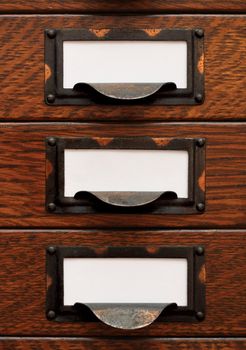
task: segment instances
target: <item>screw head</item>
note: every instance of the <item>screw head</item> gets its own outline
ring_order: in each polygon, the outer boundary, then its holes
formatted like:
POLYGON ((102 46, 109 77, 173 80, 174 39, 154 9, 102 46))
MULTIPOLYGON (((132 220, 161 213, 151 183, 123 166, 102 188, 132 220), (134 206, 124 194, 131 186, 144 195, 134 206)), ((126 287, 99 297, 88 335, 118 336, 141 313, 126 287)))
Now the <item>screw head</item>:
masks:
POLYGON ((56 210, 56 206, 55 203, 49 203, 48 206, 48 210, 52 212, 56 210))
POLYGON ((204 35, 204 30, 202 29, 197 29, 195 30, 195 34, 198 38, 202 38, 204 35))
POLYGON ((55 101, 55 95, 51 94, 49 94, 46 99, 48 103, 54 103, 55 101))
POLYGON ((54 310, 49 310, 47 313, 47 318, 50 320, 54 319, 56 316, 56 314, 54 310))
POLYGON ((205 144, 205 139, 201 138, 199 138, 198 140, 197 138, 196 145, 199 147, 203 147, 205 144))
POLYGON ((47 252, 51 255, 52 255, 56 252, 56 248, 53 246, 51 246, 47 248, 47 252))
POLYGON ((51 39, 55 38, 56 36, 56 30, 53 29, 49 29, 47 32, 47 36, 51 39))
POLYGON ((50 137, 49 139, 48 137, 48 145, 51 146, 55 146, 56 144, 56 139, 54 137, 50 137))
POLYGON ((204 203, 198 203, 196 207, 198 211, 203 212, 205 210, 205 206, 204 203))
POLYGON ((202 321, 203 320, 205 316, 203 312, 199 311, 196 313, 196 318, 200 321, 202 321))
POLYGON ((196 254, 200 256, 204 254, 204 248, 201 246, 197 246, 195 250, 196 254))
POLYGON ((201 103, 203 99, 203 98, 202 94, 199 93, 195 95, 195 100, 197 103, 201 103))

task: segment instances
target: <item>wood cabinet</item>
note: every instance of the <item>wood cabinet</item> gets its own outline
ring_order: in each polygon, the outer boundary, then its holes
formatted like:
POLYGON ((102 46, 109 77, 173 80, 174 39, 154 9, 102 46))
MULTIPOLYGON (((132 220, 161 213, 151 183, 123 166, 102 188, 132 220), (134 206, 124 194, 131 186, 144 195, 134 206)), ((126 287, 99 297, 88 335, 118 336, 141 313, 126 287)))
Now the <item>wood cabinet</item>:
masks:
MULTIPOLYGON (((0 196, 0 349, 60 350, 95 349, 157 349, 161 350, 186 349, 242 350, 246 348, 246 175, 246 31, 246 2, 241 0, 215 1, 155 1, 85 1, 81 0, 63 1, 0 1, 0 196), (163 321, 158 318, 148 326, 137 329, 122 329, 111 327, 96 319, 74 320, 56 320, 47 313, 47 292, 54 281, 47 271, 47 250, 50 246, 52 252, 53 247, 96 249, 103 256, 105 247, 128 249, 136 247, 148 250, 151 256, 159 247, 199 249, 206 262, 197 269, 199 282, 204 288, 205 315, 195 314, 195 322, 184 319, 163 321), (54 31, 81 30, 90 38, 97 37, 97 42, 103 42, 111 29, 113 33, 109 39, 115 41, 114 32, 125 31, 121 41, 129 41, 127 32, 138 32, 142 41, 155 37, 163 30, 188 31, 192 42, 197 32, 202 35, 202 44, 194 51, 188 52, 187 60, 193 66, 187 68, 192 79, 199 78, 203 96, 191 95, 191 101, 163 104, 151 99, 130 101, 91 98, 89 102, 77 103, 54 103, 53 97, 47 97, 47 82, 52 77, 55 87, 54 94, 61 92, 56 84, 62 69, 56 71, 47 66, 47 34, 52 41, 54 31), (202 159, 189 152, 189 175, 195 178, 194 186, 202 193, 202 201, 192 202, 193 210, 165 210, 170 204, 170 198, 161 202, 164 208, 161 212, 157 201, 151 206, 119 208, 109 203, 105 205, 81 200, 76 208, 71 211, 72 201, 67 201, 69 209, 55 210, 60 204, 60 196, 55 194, 52 202, 47 201, 53 189, 49 181, 51 173, 55 184, 60 172, 65 172, 61 156, 53 152, 51 163, 47 143, 51 148, 60 140, 70 140, 87 138, 88 149, 107 149, 107 145, 118 139, 119 148, 126 149, 126 140, 147 139, 151 149, 163 148, 174 139, 203 146, 202 159), (200 172, 195 174, 195 164, 200 172)), ((54 53, 54 65, 62 67, 63 61, 57 59, 58 52, 63 52, 61 47, 54 53)), ((132 149, 144 149, 139 143, 132 141, 132 149)), ((96 61, 100 62, 100 52, 96 61)))

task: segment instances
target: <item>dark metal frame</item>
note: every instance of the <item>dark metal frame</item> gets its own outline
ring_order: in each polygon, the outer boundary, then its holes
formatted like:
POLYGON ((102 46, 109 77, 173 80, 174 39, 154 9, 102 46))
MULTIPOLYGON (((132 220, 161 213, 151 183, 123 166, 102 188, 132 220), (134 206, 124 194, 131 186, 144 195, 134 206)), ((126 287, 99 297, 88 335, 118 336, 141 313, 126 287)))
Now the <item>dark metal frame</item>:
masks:
POLYGON ((173 247, 169 246, 159 247, 136 247, 78 247, 65 247, 61 246, 55 247, 47 247, 46 256, 47 280, 53 281, 48 284, 46 304, 46 310, 47 318, 55 321, 66 322, 84 321, 85 322, 97 321, 97 319, 93 314, 89 308, 85 306, 83 310, 78 313, 74 306, 64 306, 63 301, 63 259, 66 258, 148 258, 186 258, 188 261, 188 307, 178 307, 169 311, 165 316, 161 314, 157 320, 161 322, 179 321, 192 322, 204 319, 205 315, 205 284, 199 277, 200 272, 205 266, 204 248, 200 246, 196 247, 173 247))
POLYGON ((162 138, 140 137, 94 138, 85 137, 77 138, 57 138, 51 137, 46 139, 46 162, 51 166, 52 170, 46 177, 46 209, 55 213, 87 213, 110 212, 126 212, 133 213, 144 212, 158 214, 187 214, 202 213, 205 209, 205 193, 199 184, 200 177, 205 174, 205 139, 168 139, 162 138), (188 198, 166 199, 159 198, 153 202, 140 207, 123 208, 103 203, 92 195, 87 198, 81 199, 76 199, 72 197, 64 197, 64 149, 140 149, 173 150, 187 150, 189 154, 188 185, 188 198), (102 144, 106 139, 106 143, 102 144))
POLYGON ((165 105, 194 104, 199 104, 203 102, 204 98, 204 72, 198 69, 199 61, 203 55, 203 39, 204 33, 202 29, 188 30, 190 29, 162 29, 154 36, 150 36, 146 29, 115 28, 108 29, 106 34, 102 37, 96 35, 96 30, 90 29, 67 29, 61 30, 47 29, 45 32, 45 64, 50 71, 49 77, 45 84, 45 102, 49 105, 86 105, 95 103, 118 104, 134 104, 138 103, 165 105), (176 89, 172 91, 165 91, 161 89, 156 92, 152 96, 139 100, 132 101, 116 100, 110 98, 99 94, 93 94, 93 91, 76 91, 72 89, 63 89, 63 41, 80 41, 115 40, 120 41, 124 40, 135 41, 186 41, 188 46, 187 55, 187 89, 176 89))

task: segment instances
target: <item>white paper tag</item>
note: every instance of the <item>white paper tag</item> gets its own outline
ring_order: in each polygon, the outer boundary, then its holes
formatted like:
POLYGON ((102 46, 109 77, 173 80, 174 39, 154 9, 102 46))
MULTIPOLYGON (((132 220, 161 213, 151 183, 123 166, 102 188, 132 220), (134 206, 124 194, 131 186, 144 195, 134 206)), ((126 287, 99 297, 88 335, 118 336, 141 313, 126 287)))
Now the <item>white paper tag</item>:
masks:
POLYGON ((64 258, 64 305, 73 305, 77 302, 84 303, 176 303, 179 306, 188 306, 188 261, 184 258, 83 258, 64 258))
POLYGON ((176 84, 177 88, 187 88, 187 41, 63 41, 63 87, 71 89, 78 83, 163 83, 172 82, 176 84))
POLYGON ((117 150, 85 149, 65 149, 64 154, 64 193, 65 197, 73 197, 77 192, 82 191, 94 192, 98 191, 104 192, 123 191, 143 192, 147 191, 152 192, 159 192, 172 191, 176 193, 179 198, 188 198, 188 165, 189 155, 187 151, 165 150, 127 150, 121 149, 117 150))

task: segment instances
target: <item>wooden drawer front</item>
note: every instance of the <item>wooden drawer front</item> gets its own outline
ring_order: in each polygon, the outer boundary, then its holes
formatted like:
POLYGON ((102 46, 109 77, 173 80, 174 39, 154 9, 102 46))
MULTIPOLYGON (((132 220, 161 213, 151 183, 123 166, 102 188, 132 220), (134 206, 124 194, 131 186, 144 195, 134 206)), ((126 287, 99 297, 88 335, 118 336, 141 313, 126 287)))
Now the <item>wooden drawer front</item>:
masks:
MULTIPOLYGON (((1 128, 0 149, 1 198, 0 215, 0 226, 5 227, 57 227, 61 228, 92 227, 166 227, 195 228, 244 228, 246 220, 246 147, 245 143, 246 129, 245 124, 183 124, 147 124, 126 126, 118 124, 109 126, 101 124, 90 125, 76 124, 8 124, 1 128), (61 137, 82 137, 147 136, 171 138, 206 138, 206 172, 205 209, 204 213, 186 214, 150 214, 146 212, 137 214, 113 212, 109 210, 103 212, 99 210, 93 214, 58 214, 47 211, 45 205, 46 182, 45 177, 45 138, 50 136, 61 137)), ((47 167, 47 173, 51 170, 47 167)))
MULTIPOLYGON (((246 118, 245 111, 245 87, 246 83, 245 62, 242 58, 246 52, 246 47, 243 32, 245 24, 245 16, 179 16, 157 16, 119 17, 115 16, 105 17, 85 17, 69 16, 0 16, 1 56, 1 80, 0 117, 6 121, 12 120, 29 121, 33 120, 52 121, 72 121, 76 120, 93 121, 105 121, 120 120, 125 122, 144 120, 148 121, 165 120, 173 121, 178 120, 210 121, 233 120, 242 120, 246 118), (147 104, 125 105, 116 104, 112 105, 98 104, 87 106, 47 106, 44 101, 44 29, 49 28, 59 29, 68 28, 91 28, 93 22, 93 29, 108 28, 152 28, 190 29, 203 28, 205 33, 204 41, 205 49, 205 101, 202 105, 160 106, 152 106, 147 104)), ((200 70, 203 67, 201 58, 200 70)), ((80 6, 80 2, 76 4, 80 6)))
POLYGON ((1 253, 0 260, 1 267, 0 276, 0 294, 1 305, 0 322, 0 334, 4 335, 39 336, 94 336, 127 335, 150 336, 192 336, 244 336, 246 329, 246 302, 245 298, 246 276, 246 231, 240 231, 121 231, 114 230, 106 231, 97 230, 89 231, 13 231, 9 232, 1 230, 0 240, 1 253), (122 246, 178 246, 183 247, 201 245, 205 250, 205 269, 202 278, 206 286, 206 315, 205 320, 198 322, 165 322, 157 321, 146 327, 136 330, 121 330, 107 326, 101 322, 56 322, 47 320, 46 315, 46 248, 51 245, 62 246, 85 246, 89 247, 122 246))
POLYGON ((200 0, 194 2, 190 0, 177 0, 165 2, 157 0, 151 1, 147 0, 135 1, 133 8, 131 1, 124 1, 123 4, 118 1, 110 2, 106 1, 94 0, 89 2, 85 0, 75 0, 65 3, 60 0, 53 1, 50 7, 47 0, 40 0, 33 2, 29 0, 27 1, 19 1, 15 0, 11 2, 1 0, 0 5, 0 12, 5 13, 18 12, 31 13, 35 12, 40 13, 76 13, 80 12, 89 13, 100 12, 104 13, 111 12, 130 12, 134 13, 143 12, 177 12, 186 13, 197 12, 199 13, 204 12, 208 13, 219 12, 231 12, 246 11, 245 2, 242 0, 234 0, 226 1, 220 0, 215 2, 211 0, 204 1, 200 0))
POLYGON ((1 350, 47 350, 54 348, 58 350, 92 350, 104 350, 108 349, 117 350, 140 350, 147 347, 151 350, 174 350, 178 348, 185 350, 246 350, 246 339, 223 339, 185 339, 174 340, 159 338, 155 339, 105 339, 96 338, 86 339, 56 339, 34 338, 30 339, 26 338, 22 339, 17 339, 5 338, 0 340, 0 346, 1 350))

